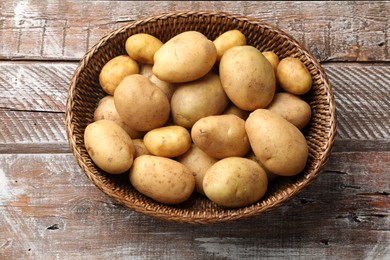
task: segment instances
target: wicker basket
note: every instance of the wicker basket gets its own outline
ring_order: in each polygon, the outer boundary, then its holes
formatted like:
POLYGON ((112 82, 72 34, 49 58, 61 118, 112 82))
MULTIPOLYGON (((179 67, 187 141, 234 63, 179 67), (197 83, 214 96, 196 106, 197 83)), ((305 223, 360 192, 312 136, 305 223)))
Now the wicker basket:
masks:
POLYGON ((162 219, 181 222, 205 224, 230 221, 249 218, 276 207, 287 201, 301 191, 315 179, 328 159, 333 145, 335 134, 335 107, 332 89, 325 73, 316 59, 305 48, 286 33, 266 23, 250 18, 218 12, 194 12, 178 12, 158 15, 129 23, 105 36, 87 52, 80 62, 71 80, 68 92, 66 108, 66 129, 70 147, 80 167, 96 186, 109 196, 124 206, 141 213, 162 219), (280 178, 270 183, 269 189, 265 196, 257 203, 246 207, 235 209, 227 209, 218 206, 203 196, 195 193, 185 203, 173 206, 159 203, 142 195, 131 186, 127 174, 119 175, 109 175, 97 168, 90 158, 84 146, 83 134, 86 126, 93 121, 93 113, 99 100, 106 95, 99 85, 98 76, 102 67, 107 61, 116 56, 125 53, 124 45, 127 38, 131 35, 138 33, 148 33, 155 36, 164 42, 183 31, 196 30, 213 40, 223 32, 232 29, 239 29, 247 38, 247 44, 254 46, 261 51, 273 50, 281 59, 290 55, 299 59, 308 67, 313 79, 313 86, 311 92, 302 97, 311 105, 313 115, 309 126, 305 128, 304 133, 309 145, 309 158, 305 170, 297 176, 280 178))

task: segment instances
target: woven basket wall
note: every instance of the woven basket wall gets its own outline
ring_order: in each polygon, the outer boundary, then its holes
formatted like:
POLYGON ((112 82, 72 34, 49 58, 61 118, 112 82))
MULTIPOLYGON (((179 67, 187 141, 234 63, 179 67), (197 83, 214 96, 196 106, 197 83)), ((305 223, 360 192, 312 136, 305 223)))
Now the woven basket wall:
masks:
POLYGON ((70 147, 78 164, 95 185, 109 196, 124 206, 141 213, 167 220, 191 223, 200 223, 204 224, 230 221, 249 218, 269 210, 287 201, 301 191, 316 178, 329 157, 335 136, 335 107, 333 93, 326 75, 317 60, 306 49, 287 34, 270 25, 254 19, 218 12, 178 12, 163 14, 132 22, 105 36, 87 52, 80 62, 71 80, 68 93, 66 109, 66 129, 70 147), (201 195, 194 193, 188 201, 177 206, 165 205, 156 202, 138 193, 130 184, 127 174, 119 175, 109 175, 98 169, 91 160, 84 146, 83 134, 86 126, 93 121, 93 113, 100 99, 106 95, 100 87, 98 79, 100 71, 105 63, 117 55, 126 54, 124 46, 127 38, 135 33, 150 33, 164 42, 183 31, 195 30, 204 33, 211 41, 224 32, 232 29, 238 29, 246 36, 248 45, 252 45, 262 51, 274 51, 281 59, 290 55, 299 59, 308 67, 313 79, 313 86, 311 91, 302 97, 311 105, 313 115, 309 126, 304 129, 304 133, 309 145, 309 158, 305 170, 299 175, 288 178, 280 178, 270 183, 269 190, 262 200, 250 206, 237 209, 228 209, 220 207, 201 195))

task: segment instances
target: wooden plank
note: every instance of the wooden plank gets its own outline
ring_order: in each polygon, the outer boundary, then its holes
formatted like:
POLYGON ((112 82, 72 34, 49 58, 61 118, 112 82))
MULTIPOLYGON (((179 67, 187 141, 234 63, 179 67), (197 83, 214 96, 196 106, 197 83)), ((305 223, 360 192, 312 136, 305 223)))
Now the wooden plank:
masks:
POLYGON ((79 60, 85 52, 103 36, 108 33, 133 20, 141 19, 154 14, 177 11, 190 10, 207 10, 215 12, 225 11, 234 14, 250 16, 272 24, 289 33, 308 48, 321 61, 329 60, 336 61, 390 61, 389 41, 390 29, 387 25, 390 18, 390 3, 386 1, 371 2, 367 1, 327 2, 308 2, 304 4, 296 2, 275 1, 271 2, 243 1, 210 2, 204 1, 149 1, 142 4, 138 1, 68 1, 64 2, 54 1, 39 1, 25 0, 21 1, 3 0, 0 12, 0 38, 3 42, 0 46, 0 59, 16 59, 79 60))
POLYGON ((322 174, 307 189, 284 205, 260 216, 248 220, 209 226, 196 226, 163 221, 139 214, 118 205, 95 187, 81 171, 70 154, 48 154, 0 155, 0 256, 10 259, 38 258, 42 259, 69 258, 84 258, 92 254, 104 258, 119 258, 156 259, 167 258, 171 259, 250 258, 268 257, 279 258, 287 255, 295 259, 307 258, 336 259, 387 259, 390 255, 388 244, 390 240, 390 186, 390 152, 350 153, 334 153, 322 174))

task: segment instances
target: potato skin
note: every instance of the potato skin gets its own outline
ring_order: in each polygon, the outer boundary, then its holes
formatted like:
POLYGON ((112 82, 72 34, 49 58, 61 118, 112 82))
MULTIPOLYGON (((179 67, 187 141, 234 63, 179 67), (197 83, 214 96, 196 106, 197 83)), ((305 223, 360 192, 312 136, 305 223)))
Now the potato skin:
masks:
POLYGON ((213 42, 216 48, 217 52, 217 61, 219 62, 221 58, 226 51, 232 47, 237 46, 241 46, 246 45, 246 38, 244 34, 240 31, 236 29, 232 30, 230 30, 223 33, 214 40, 213 42))
POLYGON ((139 71, 139 67, 136 61, 126 55, 121 55, 116 57, 115 57, 106 63, 103 67, 99 75, 99 82, 102 88, 107 94, 112 95, 114 94, 116 88, 119 84, 125 77, 133 74, 137 74, 139 71))
POLYGON ((154 84, 150 80, 143 76, 138 74, 134 74, 127 77, 119 84, 114 94, 114 102, 118 113, 125 123, 132 128, 138 131, 147 131, 164 125, 168 120, 170 113, 170 104, 166 95, 154 84))
POLYGON ((119 174, 127 171, 131 166, 133 162, 134 148, 133 143, 129 135, 118 125, 112 121, 108 120, 99 120, 88 125, 85 130, 84 135, 84 142, 87 151, 94 163, 101 169, 110 174, 119 174))
POLYGON ((143 33, 139 33, 131 36, 126 40, 125 47, 127 53, 130 57, 139 62, 147 64, 154 64, 154 55, 157 51, 163 44, 159 39, 149 34, 143 33))
POLYGON ((272 51, 265 51, 267 52, 262 52, 262 53, 264 56, 271 64, 275 74, 276 75, 277 68, 280 61, 278 56, 272 51))
POLYGON ((298 128, 279 115, 271 111, 264 109, 257 109, 249 115, 248 119, 246 120, 245 127, 253 152, 262 164, 272 173, 283 176, 292 176, 301 172, 304 168, 306 164, 308 156, 308 145, 304 136, 298 128))
POLYGON ((178 204, 183 202, 188 199, 193 192, 195 185, 195 180, 190 170, 182 164, 172 159, 150 155, 141 155, 135 159, 129 173, 130 182, 139 192, 159 202, 167 204, 178 204))
POLYGON ((250 113, 251 112, 240 109, 233 104, 232 103, 227 106, 228 107, 224 110, 223 114, 232 114, 237 116, 244 120, 246 120, 250 113))
POLYGON ((244 46, 236 46, 227 50, 221 59, 219 68, 221 83, 229 99, 239 108, 248 111, 252 111, 259 108, 264 108, 272 101, 275 91, 275 77, 272 66, 259 50, 251 46, 246 45, 244 46))
POLYGON ((245 129, 245 121, 242 119, 235 115, 218 115, 214 116, 209 116, 201 119, 196 122, 191 130, 191 136, 194 143, 201 149, 210 156, 218 159, 227 158, 225 157, 244 156, 249 151, 250 147, 249 141, 245 129))
POLYGON ((232 208, 247 206, 256 202, 263 197, 267 190, 268 184, 267 176, 263 169, 255 162, 246 158, 238 157, 228 157, 217 162, 207 170, 203 180, 203 186, 206 196, 211 200, 221 206, 232 208))
POLYGON ((141 64, 140 66, 140 70, 139 74, 140 74, 146 77, 159 88, 165 93, 168 98, 168 100, 171 100, 172 97, 174 92, 175 92, 176 88, 175 84, 174 84, 167 82, 161 80, 154 75, 152 71, 153 66, 151 65, 145 64, 141 64))
POLYGON ((310 73, 306 67, 298 58, 288 57, 281 60, 278 66, 276 75, 279 85, 286 91, 290 93, 298 95, 302 95, 306 93, 311 90, 312 84, 312 78, 310 73))
POLYGON ((267 109, 280 115, 299 129, 304 128, 309 122, 311 118, 311 109, 310 105, 299 97, 293 94, 286 92, 282 92, 276 94, 273 100, 267 109))
POLYGON ((143 139, 133 139, 134 148, 135 148, 134 158, 138 157, 142 155, 151 155, 151 153, 149 152, 144 144, 143 139))

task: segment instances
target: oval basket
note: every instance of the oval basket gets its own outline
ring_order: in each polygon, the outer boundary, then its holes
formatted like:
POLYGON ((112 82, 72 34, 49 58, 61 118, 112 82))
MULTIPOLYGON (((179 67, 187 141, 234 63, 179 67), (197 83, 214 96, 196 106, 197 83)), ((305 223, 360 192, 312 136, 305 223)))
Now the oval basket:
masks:
POLYGON ((220 12, 193 12, 179 12, 157 15, 129 23, 105 36, 86 53, 77 67, 71 80, 68 92, 66 107, 66 131, 71 149, 77 162, 91 181, 106 194, 120 204, 137 212, 162 219, 181 222, 205 224, 230 221, 249 218, 272 209, 282 204, 306 188, 317 176, 328 159, 333 145, 335 134, 335 107, 333 93, 327 77, 316 58, 288 34, 271 25, 252 18, 238 16, 220 12), (299 59, 308 67, 313 79, 313 86, 311 91, 302 97, 310 104, 312 111, 312 118, 310 123, 303 131, 309 146, 309 157, 306 167, 302 173, 293 177, 283 177, 270 182, 269 189, 264 197, 258 202, 250 206, 234 209, 221 208, 203 196, 195 193, 185 203, 178 205, 164 205, 142 195, 131 186, 127 174, 117 175, 109 175, 99 169, 91 160, 85 148, 83 136, 86 126, 93 121, 93 113, 100 99, 106 95, 101 88, 98 80, 100 71, 105 63, 117 55, 126 54, 124 46, 127 38, 135 33, 147 33, 155 36, 164 42, 183 31, 195 30, 204 33, 211 41, 224 32, 233 29, 238 29, 246 36, 248 45, 252 45, 262 51, 274 51, 281 59, 290 55, 299 59))

